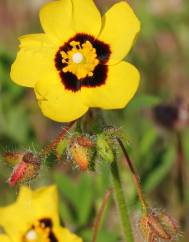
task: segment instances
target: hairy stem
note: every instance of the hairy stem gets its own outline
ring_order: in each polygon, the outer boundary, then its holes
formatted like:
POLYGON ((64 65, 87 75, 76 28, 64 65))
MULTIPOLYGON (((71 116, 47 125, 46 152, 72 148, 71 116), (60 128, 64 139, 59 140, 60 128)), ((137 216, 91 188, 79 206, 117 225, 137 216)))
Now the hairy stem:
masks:
POLYGON ((52 150, 54 150, 58 159, 61 159, 61 157, 59 157, 59 156, 56 152, 55 147, 56 149, 56 146, 61 139, 63 139, 68 132, 75 123, 75 121, 68 123, 62 130, 58 135, 50 144, 43 148, 40 154, 42 156, 48 156, 52 150))
POLYGON ((98 233, 100 228, 100 225, 104 211, 108 201, 110 197, 111 193, 110 191, 107 191, 104 198, 102 202, 102 204, 96 218, 93 229, 93 235, 92 242, 96 242, 98 233))
POLYGON ((132 174, 133 180, 135 184, 139 198, 142 208, 144 213, 147 213, 147 210, 148 206, 145 200, 144 196, 139 179, 139 178, 133 164, 131 160, 123 143, 120 138, 117 137, 117 140, 123 152, 124 156, 125 159, 127 163, 132 174))
POLYGON ((125 241, 130 242, 134 242, 133 234, 131 225, 128 213, 128 209, 126 203, 122 187, 122 185, 120 177, 119 170, 117 162, 117 159, 114 159, 116 160, 112 163, 111 168, 112 181, 114 190, 114 195, 115 199, 118 209, 120 216, 120 218, 124 235, 125 241))

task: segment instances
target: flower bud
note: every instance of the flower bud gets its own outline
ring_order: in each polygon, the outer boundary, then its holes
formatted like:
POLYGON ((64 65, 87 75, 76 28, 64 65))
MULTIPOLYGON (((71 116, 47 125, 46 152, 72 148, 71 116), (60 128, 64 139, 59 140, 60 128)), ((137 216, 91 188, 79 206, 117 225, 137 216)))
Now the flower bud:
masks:
POLYGON ((90 148, 94 147, 94 143, 93 142, 89 137, 82 135, 83 136, 78 136, 76 139, 77 143, 81 146, 90 148))
POLYGON ((40 160, 38 156, 33 154, 32 152, 24 152, 20 158, 19 162, 16 164, 10 177, 8 181, 9 185, 12 186, 13 186, 19 183, 27 182, 35 178, 38 174, 40 167, 40 160))
POLYGON ((69 148, 69 150, 71 157, 71 158, 75 164, 79 166, 80 170, 84 171, 88 169, 90 157, 89 152, 87 148, 80 145, 76 142, 75 142, 71 143, 71 144, 69 148))
POLYGON ((170 241, 174 240, 177 236, 179 231, 178 230, 178 226, 174 219, 170 216, 165 213, 160 211, 161 212, 153 211, 149 211, 147 215, 143 215, 139 222, 140 229, 145 240, 150 241, 148 242, 160 241, 158 240, 170 241))
POLYGON ((102 158, 106 161, 110 163, 112 163, 114 160, 114 154, 111 148, 104 135, 102 134, 98 135, 97 134, 96 145, 97 151, 101 158, 102 158))

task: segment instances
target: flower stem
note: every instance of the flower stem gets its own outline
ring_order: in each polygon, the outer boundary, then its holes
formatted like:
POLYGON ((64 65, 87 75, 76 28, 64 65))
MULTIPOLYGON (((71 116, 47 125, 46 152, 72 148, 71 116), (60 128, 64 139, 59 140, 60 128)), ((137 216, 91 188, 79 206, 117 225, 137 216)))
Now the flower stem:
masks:
POLYGON ((111 194, 111 191, 107 191, 103 199, 102 204, 96 218, 93 229, 93 235, 92 242, 96 242, 98 233, 100 228, 100 225, 104 211, 106 206, 111 194))
POLYGON ((117 162, 117 161, 116 157, 115 159, 111 166, 111 170, 112 180, 114 191, 114 195, 117 206, 119 211, 120 217, 121 222, 124 235, 125 239, 125 241, 130 242, 134 242, 133 234, 131 224, 129 219, 128 210, 124 196, 122 185, 120 178, 119 170, 117 162))
POLYGON ((179 131, 176 133, 177 143, 177 157, 176 164, 178 173, 177 174, 177 182, 178 190, 179 194, 180 202, 183 203, 185 197, 184 196, 184 182, 185 178, 184 169, 184 154, 182 141, 182 137, 180 132, 179 131))
POLYGON ((59 141, 65 137, 65 136, 71 128, 75 123, 75 121, 71 122, 67 124, 66 125, 58 135, 50 144, 43 148, 41 152, 40 153, 41 156, 48 156, 52 150, 54 150, 58 159, 61 159, 57 153, 56 154, 55 148, 59 141))
POLYGON ((144 196, 139 179, 139 178, 136 171, 134 166, 131 160, 123 143, 119 137, 115 138, 117 139, 118 143, 120 146, 122 150, 126 161, 132 174, 133 178, 133 180, 135 184, 139 198, 143 212, 147 214, 148 206, 144 197, 144 196))

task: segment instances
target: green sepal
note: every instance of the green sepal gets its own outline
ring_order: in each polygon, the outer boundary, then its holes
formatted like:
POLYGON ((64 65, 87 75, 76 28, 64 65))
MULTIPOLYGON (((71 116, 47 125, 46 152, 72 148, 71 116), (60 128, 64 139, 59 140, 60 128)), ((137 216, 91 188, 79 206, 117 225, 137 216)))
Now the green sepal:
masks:
POLYGON ((91 149, 90 153, 90 157, 91 157, 89 161, 89 167, 88 168, 89 170, 94 172, 95 171, 96 159, 97 153, 96 149, 92 148, 94 149, 91 149))
POLYGON ((102 158, 106 161, 110 163, 112 163, 114 160, 114 155, 113 151, 106 138, 105 135, 101 134, 99 134, 98 136, 97 134, 96 144, 97 152, 100 156, 102 158))
POLYGON ((56 166, 58 162, 57 157, 54 152, 55 151, 51 151, 49 155, 48 153, 48 156, 43 158, 44 165, 48 167, 55 167, 56 166))
POLYGON ((62 157, 68 145, 68 140, 64 138, 63 140, 60 140, 56 147, 56 151, 59 156, 62 157))

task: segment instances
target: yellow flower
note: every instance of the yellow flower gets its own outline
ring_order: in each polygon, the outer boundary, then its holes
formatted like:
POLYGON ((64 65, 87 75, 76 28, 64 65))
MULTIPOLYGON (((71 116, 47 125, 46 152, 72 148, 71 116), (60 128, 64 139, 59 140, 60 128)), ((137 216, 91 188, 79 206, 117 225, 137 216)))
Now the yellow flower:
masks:
POLYGON ((17 201, 9 206, 0 208, 0 226, 2 226, 5 231, 5 234, 0 234, 0 241, 3 242, 83 242, 80 238, 73 234, 67 229, 60 226, 58 214, 58 204, 57 191, 55 186, 49 186, 51 187, 41 188, 35 191, 31 191, 28 187, 22 187, 19 194, 17 201))
POLYGON ((64 122, 68 122, 76 119, 83 115, 90 107, 94 107, 106 109, 116 109, 125 107, 136 92, 139 82, 139 74, 136 68, 127 62, 122 60, 128 53, 140 29, 140 23, 130 6, 124 0, 112 6, 102 17, 92 0, 58 0, 46 4, 40 11, 40 19, 42 27, 45 33, 28 35, 20 37, 20 50, 14 63, 11 70, 11 77, 13 81, 21 85, 34 88, 39 105, 44 115, 56 121, 64 122))

